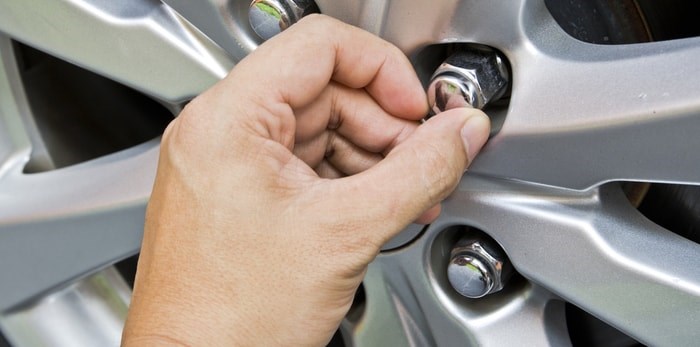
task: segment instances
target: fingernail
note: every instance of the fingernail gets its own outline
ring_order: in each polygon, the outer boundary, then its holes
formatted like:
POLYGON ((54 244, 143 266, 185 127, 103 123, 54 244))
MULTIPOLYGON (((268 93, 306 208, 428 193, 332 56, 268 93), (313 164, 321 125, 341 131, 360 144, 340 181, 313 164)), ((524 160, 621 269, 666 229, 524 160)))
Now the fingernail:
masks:
POLYGON ((484 113, 478 113, 471 116, 464 125, 461 131, 461 135, 470 164, 486 142, 488 138, 490 130, 490 120, 484 113))

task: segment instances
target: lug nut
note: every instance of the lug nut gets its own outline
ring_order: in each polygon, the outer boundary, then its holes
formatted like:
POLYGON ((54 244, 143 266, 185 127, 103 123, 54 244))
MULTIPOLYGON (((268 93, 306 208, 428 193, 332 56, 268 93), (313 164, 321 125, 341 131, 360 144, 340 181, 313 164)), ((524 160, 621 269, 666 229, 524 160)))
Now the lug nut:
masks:
POLYGON ((447 271, 448 279, 453 288, 460 294, 469 298, 479 298, 500 291, 512 273, 512 268, 507 258, 500 248, 487 240, 481 240, 475 237, 468 237, 459 241, 451 253, 451 259, 447 271))
POLYGON ((287 28, 298 21, 303 17, 311 13, 318 12, 318 8, 314 2, 309 0, 253 0, 250 5, 248 14, 251 27, 263 40, 269 39, 287 28))
POLYGON ((504 61, 497 52, 487 49, 474 49, 455 53, 447 58, 444 63, 440 65, 432 77, 428 90, 428 97, 432 113, 436 114, 455 107, 472 107, 481 109, 489 103, 503 96, 506 91, 509 80, 508 70, 504 61))

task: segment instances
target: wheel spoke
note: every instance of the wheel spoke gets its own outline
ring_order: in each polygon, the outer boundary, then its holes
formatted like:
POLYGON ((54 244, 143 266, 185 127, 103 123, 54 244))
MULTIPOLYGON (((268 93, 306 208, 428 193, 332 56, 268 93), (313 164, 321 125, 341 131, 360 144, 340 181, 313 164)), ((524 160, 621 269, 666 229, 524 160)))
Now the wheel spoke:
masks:
POLYGON ((12 37, 23 42, 127 85, 159 99, 174 103, 184 101, 198 94, 226 74, 232 63, 222 50, 166 6, 157 1, 128 0, 117 3, 106 0, 55 1, 41 0, 37 1, 12 1, 0 3, 0 30, 12 37))
POLYGON ((250 1, 232 1, 210 0, 197 1, 183 0, 162 0, 201 31, 225 50, 237 61, 243 58, 260 44, 261 40, 250 30, 247 13, 250 1))
POLYGON ((653 345, 663 344, 688 345, 700 338, 693 318, 700 309, 700 260, 697 256, 700 246, 659 227, 646 219, 634 209, 615 185, 605 186, 598 191, 586 193, 574 193, 542 188, 527 188, 511 182, 487 183, 473 176, 463 180, 458 191, 445 206, 446 219, 455 222, 455 218, 468 225, 477 225, 490 233, 504 247, 517 270, 523 275, 641 341, 653 345))
POLYGON ((0 33, 0 177, 12 173, 16 173, 22 170, 30 159, 31 153, 32 165, 36 168, 50 169, 54 167, 54 163, 49 155, 37 128, 30 114, 31 113, 24 90, 21 85, 18 68, 14 59, 14 48, 10 39, 0 33))
POLYGON ((700 96, 696 87, 700 84, 700 38, 630 45, 601 46, 579 42, 566 35, 547 14, 524 20, 525 43, 509 52, 514 75, 514 83, 508 116, 500 133, 492 140, 472 169, 480 173, 582 190, 612 180, 627 180, 700 184, 700 173, 696 163, 700 162, 700 152, 692 149, 700 147, 700 138, 694 129, 700 129, 700 96))
POLYGON ((0 252, 7 261, 0 262, 0 276, 13 280, 0 282, 0 311, 89 272, 137 252, 140 246, 144 219, 144 209, 155 175, 158 151, 158 140, 93 161, 70 167, 38 174, 18 174, 6 176, 0 183, 0 191, 4 192, 0 200, 0 252))
POLYGON ((348 1, 318 0, 317 3, 322 13, 329 15, 374 33, 393 43, 409 55, 416 53, 420 48, 437 43, 460 42, 478 42, 499 47, 507 47, 519 39, 519 23, 522 16, 521 12, 525 1, 494 2, 490 1, 454 1, 446 0, 424 1, 417 0, 399 1, 348 1))
MULTIPOLYGON (((21 170, 21 166, 28 160, 31 149, 31 145, 28 133, 25 126, 22 121, 22 112, 27 109, 26 99, 21 88, 20 88, 12 81, 17 81, 17 68, 11 63, 0 59, 0 178, 9 172, 21 170)), ((0 36, 0 57, 5 56, 13 51, 9 40, 5 39, 0 36)))
POLYGON ((629 45, 594 45, 581 42, 565 36, 551 39, 558 42, 550 46, 536 41, 532 42, 538 49, 525 52, 517 52, 513 68, 515 76, 511 104, 514 115, 507 120, 503 130, 509 133, 543 133, 584 128, 594 128, 626 125, 635 122, 655 123, 667 119, 699 114, 700 102, 696 88, 700 83, 700 67, 693 63, 700 59, 700 38, 696 38, 629 45))

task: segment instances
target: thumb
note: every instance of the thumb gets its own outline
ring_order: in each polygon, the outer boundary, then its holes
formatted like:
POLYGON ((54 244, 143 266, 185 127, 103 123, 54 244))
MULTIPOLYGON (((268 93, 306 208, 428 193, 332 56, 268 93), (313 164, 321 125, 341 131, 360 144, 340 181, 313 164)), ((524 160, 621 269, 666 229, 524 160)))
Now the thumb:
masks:
POLYGON ((369 207, 377 215, 375 220, 380 224, 372 231, 384 230, 388 235, 372 235, 384 241, 389 239, 431 207, 437 204, 449 195, 456 187, 462 175, 488 138, 490 126, 488 117, 478 109, 456 108, 436 115, 420 126, 404 141, 396 146, 382 161, 370 169, 342 180, 348 191, 347 197, 352 197, 345 203, 369 207))

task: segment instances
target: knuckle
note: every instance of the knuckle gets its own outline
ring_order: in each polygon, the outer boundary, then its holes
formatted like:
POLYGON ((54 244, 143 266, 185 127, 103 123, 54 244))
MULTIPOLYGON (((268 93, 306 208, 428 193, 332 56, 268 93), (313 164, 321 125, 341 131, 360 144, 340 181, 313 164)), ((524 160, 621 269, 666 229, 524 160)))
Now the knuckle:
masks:
POLYGON ((173 141, 172 137, 176 135, 172 134, 177 131, 175 129, 177 126, 176 120, 172 120, 167 126, 164 131, 161 140, 161 146, 166 146, 173 141))
POLYGON ((327 30, 334 26, 336 26, 342 22, 336 20, 328 16, 321 14, 313 13, 305 16, 294 25, 297 26, 301 29, 324 33, 328 32, 327 30))
POLYGON ((191 133, 196 131, 199 126, 199 122, 194 121, 197 115, 201 113, 199 103, 196 98, 195 98, 185 106, 179 116, 171 122, 164 132, 164 142, 171 144, 175 144, 182 141, 187 141, 191 133))
POLYGON ((199 154, 206 149, 210 142, 214 140, 212 135, 216 129, 214 122, 209 116, 213 106, 205 104, 207 101, 198 96, 189 102, 175 119, 168 125, 163 134, 161 142, 162 150, 172 158, 185 156, 196 153, 199 154))
POLYGON ((321 23, 323 22, 326 16, 316 13, 312 13, 303 17, 299 22, 300 23, 317 23, 315 22, 321 23))

